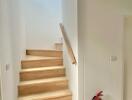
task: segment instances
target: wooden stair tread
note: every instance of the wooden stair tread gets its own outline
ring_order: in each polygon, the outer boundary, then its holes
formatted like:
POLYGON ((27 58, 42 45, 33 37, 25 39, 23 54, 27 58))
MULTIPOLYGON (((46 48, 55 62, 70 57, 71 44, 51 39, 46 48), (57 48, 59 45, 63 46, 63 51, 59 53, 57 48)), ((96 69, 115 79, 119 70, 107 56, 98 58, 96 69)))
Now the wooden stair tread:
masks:
POLYGON ((64 66, 53 66, 51 67, 45 67, 33 68, 23 69, 19 72, 26 72, 39 71, 49 70, 60 69, 64 69, 64 66))
POLYGON ((64 66, 53 66, 49 67, 44 67, 34 68, 22 69, 20 72, 20 81, 34 80, 39 79, 56 78, 54 77, 64 77, 65 75, 65 70, 64 66))
POLYGON ((62 90, 45 93, 42 93, 25 96, 21 97, 20 96, 18 100, 46 100, 60 97, 71 96, 72 95, 70 91, 68 89, 66 90, 62 90))
POLYGON ((30 50, 26 50, 26 54, 29 55, 40 56, 44 57, 42 56, 47 57, 62 57, 63 54, 62 51, 56 50, 36 50, 32 49, 30 50))
MULTIPOLYGON (((28 49, 25 51, 44 51, 57 52, 63 52, 61 50, 51 49, 42 49, 44 50, 40 49, 28 49)), ((59 44, 63 44, 61 43, 56 43, 59 44)))
POLYGON ((59 66, 63 66, 63 59, 59 58, 55 58, 57 59, 46 59, 32 60, 22 60, 21 63, 23 69, 26 68, 24 69, 28 68, 32 68, 41 67, 46 67, 59 66))
POLYGON ((64 81, 68 79, 65 77, 55 77, 57 78, 53 78, 43 79, 39 79, 35 80, 25 81, 20 82, 19 86, 33 84, 44 83, 53 82, 60 81, 64 81))
POLYGON ((38 60, 51 59, 62 59, 59 57, 47 57, 37 56, 27 55, 22 61, 34 60, 38 60))
POLYGON ((68 84, 68 80, 65 75, 65 68, 63 65, 63 52, 58 50, 27 50, 26 52, 27 56, 21 61, 21 65, 22 69, 19 74, 20 74, 20 82, 18 86, 18 100, 72 100, 72 95, 69 89, 68 84))

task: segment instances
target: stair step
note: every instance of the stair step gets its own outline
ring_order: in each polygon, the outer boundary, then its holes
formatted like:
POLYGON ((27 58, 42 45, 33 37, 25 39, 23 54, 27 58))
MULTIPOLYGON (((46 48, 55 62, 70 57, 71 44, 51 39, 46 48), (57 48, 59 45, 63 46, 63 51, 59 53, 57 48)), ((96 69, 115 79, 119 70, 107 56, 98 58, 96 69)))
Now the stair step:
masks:
POLYGON ((18 87, 19 92, 19 96, 22 96, 32 94, 44 92, 57 91, 57 90, 68 89, 68 81, 66 77, 61 77, 57 78, 59 77, 55 78, 41 79, 37 80, 27 81, 24 81, 20 82, 20 83, 18 87))
POLYGON ((59 90, 61 91, 56 91, 47 93, 43 93, 26 96, 20 97, 19 98, 18 100, 72 100, 72 96, 70 95, 72 95, 70 91, 68 90, 59 90))
POLYGON ((23 69, 28 68, 32 68, 43 67, 56 66, 62 66, 63 64, 63 60, 61 59, 42 59, 38 60, 23 60, 21 63, 23 69))
POLYGON ((59 57, 48 57, 38 56, 26 55, 27 56, 23 59, 26 60, 40 60, 43 59, 41 60, 48 59, 63 59, 59 57))
POLYGON ((62 57, 62 51, 52 50, 26 50, 26 54, 29 55, 38 56, 51 57, 62 57))
POLYGON ((38 79, 56 77, 61 77, 65 76, 65 68, 62 66, 56 66, 52 67, 47 67, 37 68, 23 69, 20 73, 20 80, 22 81, 31 80, 38 79))
POLYGON ((55 49, 58 50, 62 50, 63 48, 63 43, 55 43, 54 46, 55 44, 55 49))

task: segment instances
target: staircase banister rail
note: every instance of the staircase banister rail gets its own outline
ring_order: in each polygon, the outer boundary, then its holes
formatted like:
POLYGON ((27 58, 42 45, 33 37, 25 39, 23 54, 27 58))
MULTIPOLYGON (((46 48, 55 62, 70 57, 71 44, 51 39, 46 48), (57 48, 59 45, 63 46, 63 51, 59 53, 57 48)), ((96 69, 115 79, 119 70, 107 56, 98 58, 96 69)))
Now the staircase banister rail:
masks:
POLYGON ((77 63, 76 60, 74 53, 69 40, 65 29, 62 23, 60 23, 60 27, 63 38, 66 45, 67 50, 71 60, 72 64, 76 64, 77 63))

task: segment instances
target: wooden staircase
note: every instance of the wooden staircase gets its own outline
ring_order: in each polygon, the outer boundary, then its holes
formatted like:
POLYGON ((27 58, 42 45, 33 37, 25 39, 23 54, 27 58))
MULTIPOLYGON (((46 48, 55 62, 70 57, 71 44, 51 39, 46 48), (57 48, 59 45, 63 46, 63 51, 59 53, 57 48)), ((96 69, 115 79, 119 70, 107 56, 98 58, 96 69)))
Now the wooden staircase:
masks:
POLYGON ((68 80, 65 75, 65 69, 63 66, 62 51, 50 50, 27 50, 26 53, 27 53, 27 57, 25 59, 21 61, 22 69, 20 72, 20 83, 18 87, 18 90, 19 96, 18 100, 72 100, 72 95, 69 89, 68 88, 68 80))

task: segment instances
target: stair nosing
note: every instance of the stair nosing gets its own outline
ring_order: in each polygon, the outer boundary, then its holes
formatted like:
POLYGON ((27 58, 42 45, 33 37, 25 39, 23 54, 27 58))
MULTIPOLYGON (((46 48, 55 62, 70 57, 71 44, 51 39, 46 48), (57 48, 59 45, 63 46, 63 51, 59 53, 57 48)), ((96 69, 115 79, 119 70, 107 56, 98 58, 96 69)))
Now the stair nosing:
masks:
MULTIPOLYGON (((41 97, 37 99, 41 99, 42 98, 42 99, 52 99, 52 98, 58 98, 58 97, 66 97, 66 96, 72 96, 72 94, 71 91, 69 89, 59 90, 58 91, 47 92, 47 93, 37 93, 37 94, 32 94, 33 95, 21 96, 19 98, 20 99, 25 97, 25 98, 28 97, 29 98, 30 97, 31 98, 31 96, 34 96, 35 98, 34 99, 36 98, 36 96, 38 96, 38 95, 44 95, 41 97), (56 95, 57 92, 63 92, 62 94, 59 93, 56 95), (44 96, 48 94, 50 94, 50 96, 44 96), (64 92, 66 92, 64 93, 64 92)), ((23 100, 24 100, 24 99, 23 100)))
POLYGON ((43 67, 33 68, 23 69, 19 72, 22 73, 27 72, 31 72, 44 71, 56 70, 59 69, 57 70, 61 69, 65 69, 65 67, 63 66, 55 66, 51 67, 43 67))
POLYGON ((50 60, 48 61, 53 60, 63 60, 63 58, 53 58, 51 59, 40 59, 28 60, 23 60, 20 62, 26 62, 39 61, 46 61, 50 60))
POLYGON ((58 52, 64 52, 61 50, 55 50, 49 49, 51 50, 45 49, 47 50, 43 49, 45 50, 37 49, 26 49, 26 51, 45 51, 58 52))
POLYGON ((38 79, 25 81, 21 81, 18 86, 22 86, 34 84, 47 83, 56 82, 63 81, 67 81, 69 80, 65 77, 55 77, 57 78, 52 78, 42 79, 38 79), (47 82, 47 80, 48 80, 48 81, 47 82))

